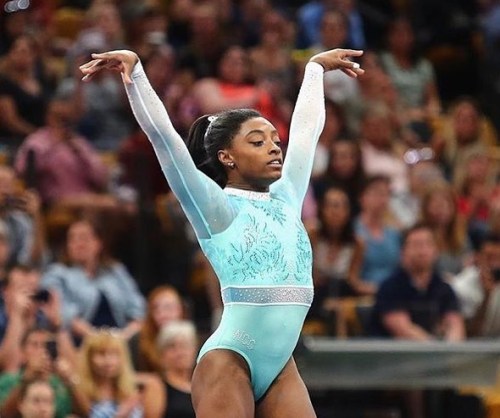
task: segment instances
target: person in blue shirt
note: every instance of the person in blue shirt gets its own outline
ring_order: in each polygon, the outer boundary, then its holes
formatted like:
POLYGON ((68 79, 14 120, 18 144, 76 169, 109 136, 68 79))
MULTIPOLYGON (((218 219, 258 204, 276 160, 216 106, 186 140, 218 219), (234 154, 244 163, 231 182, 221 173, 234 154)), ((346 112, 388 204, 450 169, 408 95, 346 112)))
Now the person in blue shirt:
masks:
POLYGON ((134 115, 150 140, 171 188, 193 226, 202 249, 211 263, 219 279, 224 307, 220 325, 201 348, 192 381, 192 398, 197 418, 228 417, 263 417, 314 418, 315 414, 306 389, 292 357, 307 312, 313 299, 311 246, 300 217, 302 203, 310 180, 315 146, 324 124, 324 106, 323 75, 325 71, 340 70, 355 78, 365 72, 350 59, 359 57, 363 51, 337 49, 314 55, 306 66, 303 80, 292 118, 287 156, 284 163, 277 129, 256 111, 247 109, 227 110, 214 115, 206 115, 195 121, 190 130, 186 145, 174 128, 165 109, 148 82, 138 56, 130 51, 115 51, 92 55, 92 60, 81 67, 85 82, 101 70, 107 69, 121 72, 134 115))

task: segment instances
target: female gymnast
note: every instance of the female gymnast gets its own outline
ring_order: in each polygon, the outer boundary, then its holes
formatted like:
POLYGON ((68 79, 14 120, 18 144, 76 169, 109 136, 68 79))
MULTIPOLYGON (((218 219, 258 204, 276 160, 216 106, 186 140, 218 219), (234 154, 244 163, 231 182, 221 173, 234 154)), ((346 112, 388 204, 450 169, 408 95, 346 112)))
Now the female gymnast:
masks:
POLYGON ((137 55, 133 52, 124 50, 93 54, 93 59, 81 67, 84 82, 103 69, 121 72, 130 103, 136 118, 152 143, 166 178, 195 230, 200 244, 220 280, 224 309, 220 325, 202 347, 194 373, 192 385, 192 401, 198 418, 271 418, 275 417, 312 418, 316 416, 306 388, 299 374, 292 355, 313 296, 311 245, 300 218, 302 204, 310 177, 315 146, 324 124, 324 106, 323 75, 325 71, 340 70, 353 78, 365 72, 351 58, 359 57, 363 51, 336 49, 313 56, 307 64, 291 122, 290 139, 285 163, 280 148, 280 140, 274 126, 257 112, 249 109, 229 110, 210 116, 204 115, 193 123, 186 144, 175 130, 164 107, 150 85, 137 55))

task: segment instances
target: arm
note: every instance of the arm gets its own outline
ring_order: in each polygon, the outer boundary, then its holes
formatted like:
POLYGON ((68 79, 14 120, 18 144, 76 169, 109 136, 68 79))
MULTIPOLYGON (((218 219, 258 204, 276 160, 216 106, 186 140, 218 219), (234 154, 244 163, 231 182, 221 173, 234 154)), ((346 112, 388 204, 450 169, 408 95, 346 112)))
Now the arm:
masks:
POLYGON ((461 341, 465 339, 465 328, 463 319, 461 315, 457 312, 447 312, 442 321, 442 325, 444 332, 444 339, 447 341, 461 341))
POLYGON ((408 313, 404 311, 391 311, 393 312, 388 312, 382 315, 382 323, 384 326, 392 336, 398 339, 406 339, 418 341, 424 341, 431 340, 433 337, 422 328, 412 322, 408 313))
POLYGON ((152 88, 140 63, 136 54, 130 51, 114 51, 101 54, 93 54, 93 60, 80 68, 85 75, 84 80, 91 78, 94 74, 102 69, 109 69, 121 72, 132 109, 137 120, 151 142, 169 185, 180 202, 199 238, 208 238, 214 233, 223 231, 232 222, 234 215, 227 203, 227 197, 220 187, 213 181, 197 169, 184 142, 174 128, 163 104, 152 88))
POLYGON ((311 174, 315 147, 323 128, 325 117, 323 72, 333 70, 340 69, 353 78, 363 74, 363 70, 354 67, 352 62, 348 58, 354 56, 360 56, 363 52, 349 50, 335 49, 313 56, 306 66, 303 80, 292 116, 287 154, 283 168, 283 181, 286 185, 285 187, 292 192, 293 203, 296 208, 300 208, 307 190, 311 174))
POLYGON ((360 275, 361 268, 363 260, 364 244, 359 240, 357 240, 355 246, 350 266, 347 280, 349 284, 357 294, 362 295, 374 295, 376 292, 376 286, 372 283, 361 280, 360 275))

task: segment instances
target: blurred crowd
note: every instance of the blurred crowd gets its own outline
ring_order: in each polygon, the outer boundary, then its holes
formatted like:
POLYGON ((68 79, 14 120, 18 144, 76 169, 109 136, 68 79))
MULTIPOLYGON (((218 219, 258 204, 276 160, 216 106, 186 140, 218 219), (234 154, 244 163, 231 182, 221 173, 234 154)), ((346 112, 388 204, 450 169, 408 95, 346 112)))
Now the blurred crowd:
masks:
POLYGON ((366 74, 354 80, 339 71, 325 74, 326 123, 316 151, 311 182, 302 215, 313 245, 315 298, 303 332, 342 338, 359 337, 459 340, 500 337, 500 112, 500 2, 493 0, 450 0, 446 2, 406 0, 380 1, 344 0, 293 1, 249 0, 4 0, 0 21, 0 409, 1 417, 195 417, 189 402, 190 376, 199 344, 217 325, 222 308, 217 279, 198 246, 194 233, 169 189, 148 140, 134 120, 119 74, 102 73, 83 84, 78 67, 94 52, 128 48, 139 54, 152 87, 165 104, 176 130, 185 137, 192 122, 201 115, 233 108, 256 108, 278 128, 286 156, 289 124, 305 64, 313 54, 337 47, 365 50, 359 61, 366 74))

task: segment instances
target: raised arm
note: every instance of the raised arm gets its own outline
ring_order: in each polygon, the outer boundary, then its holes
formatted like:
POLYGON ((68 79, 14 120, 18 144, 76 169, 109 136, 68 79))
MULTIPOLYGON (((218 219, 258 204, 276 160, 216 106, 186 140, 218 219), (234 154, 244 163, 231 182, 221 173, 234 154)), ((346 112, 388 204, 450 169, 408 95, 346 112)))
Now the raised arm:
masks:
POLYGON ((197 169, 184 142, 174 128, 163 104, 151 86, 136 54, 130 51, 121 50, 91 55, 94 59, 81 67, 84 81, 90 78, 97 72, 103 69, 107 69, 121 72, 130 103, 135 116, 141 127, 150 139, 163 171, 171 188, 181 204, 197 234, 201 238, 208 238, 213 234, 224 230, 231 222, 234 216, 227 202, 227 197, 220 187, 211 179, 197 169))
POLYGON ((362 51, 336 49, 314 55, 306 66, 303 81, 298 96, 292 117, 290 131, 290 138, 283 170, 282 183, 292 196, 292 203, 300 210, 309 183, 316 144, 323 128, 325 118, 323 72, 334 70, 341 70, 352 78, 365 73, 358 65, 349 60, 350 57, 357 57, 362 55, 362 51))

